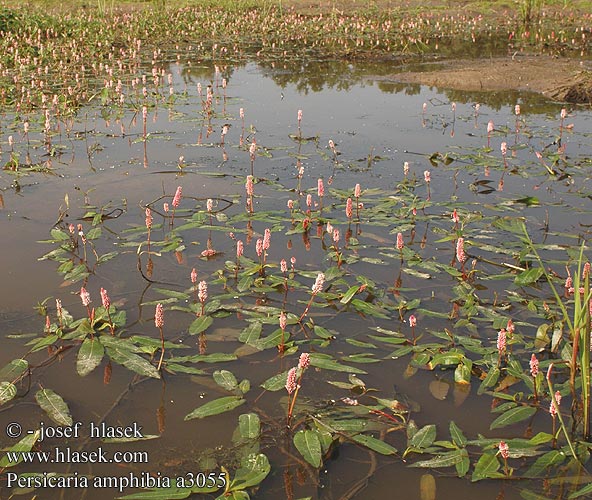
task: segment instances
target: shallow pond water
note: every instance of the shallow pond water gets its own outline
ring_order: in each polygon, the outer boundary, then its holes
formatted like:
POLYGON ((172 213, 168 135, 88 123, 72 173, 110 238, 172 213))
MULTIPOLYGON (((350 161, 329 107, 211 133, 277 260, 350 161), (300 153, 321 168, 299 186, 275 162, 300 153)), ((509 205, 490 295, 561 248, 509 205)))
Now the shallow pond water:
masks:
MULTIPOLYGON (((406 467, 418 457, 382 456, 345 440, 322 466, 319 477, 294 448, 285 427, 287 393, 262 390, 260 384, 296 364, 296 352, 280 358, 274 343, 264 345, 239 339, 250 321, 263 326, 263 336, 274 335, 280 309, 292 313, 289 329, 299 352, 316 351, 335 360, 340 371, 325 369, 318 359, 302 380, 298 426, 313 416, 342 414, 349 368, 382 398, 400 401, 404 415, 374 432, 403 453, 407 439, 402 423, 412 419, 420 426, 436 423, 439 439, 445 439, 452 420, 470 437, 523 436, 525 426, 513 425, 506 435, 490 430, 492 397, 478 393, 479 382, 456 384, 453 370, 428 370, 393 350, 404 344, 393 332, 424 342, 438 342, 451 331, 494 349, 500 321, 512 316, 528 346, 542 322, 539 302, 549 296, 542 288, 523 288, 513 282, 526 257, 495 221, 520 216, 556 272, 564 272, 565 248, 587 238, 590 230, 590 175, 592 112, 573 108, 562 123, 561 106, 529 93, 468 94, 404 85, 383 78, 393 69, 384 65, 310 64, 304 70, 253 64, 217 68, 183 60, 161 66, 172 77, 173 97, 165 84, 157 90, 164 96, 130 97, 136 111, 97 97, 69 123, 53 124, 51 156, 47 157, 40 121, 25 139, 18 118, 8 112, 4 117, 1 190, 0 231, 5 235, 0 268, 2 366, 26 353, 27 334, 43 334, 45 318, 31 311, 34 305, 45 300, 52 323, 56 324, 55 297, 77 319, 87 315, 78 295, 83 283, 99 308, 101 286, 108 290, 113 304, 128 315, 122 337, 143 336, 159 339, 154 323, 155 304, 165 305, 165 338, 187 349, 166 348, 165 357, 226 354, 216 363, 198 362, 188 374, 166 372, 161 380, 135 378, 132 372, 114 362, 109 384, 104 384, 106 361, 85 377, 76 376, 76 342, 60 356, 44 348, 28 357, 34 376, 19 383, 17 398, 3 406, 0 430, 13 421, 34 430, 41 421, 54 426, 34 401, 33 393, 45 387, 58 393, 67 403, 74 421, 127 426, 136 421, 153 440, 102 445, 110 450, 147 451, 149 463, 18 466, 17 472, 71 472, 107 477, 147 472, 172 478, 222 465, 232 469, 243 449, 231 440, 240 413, 258 413, 262 422, 261 439, 249 449, 266 453, 273 467, 253 498, 376 498, 391 496, 394 483, 399 494, 418 499, 423 470, 406 467), (93 271, 70 280, 70 269, 39 258, 69 240, 67 224, 81 224, 86 235, 96 226, 102 229, 84 248, 93 271), (243 407, 208 418, 184 420, 199 405, 232 393, 212 380, 214 370, 228 370, 251 385, 243 407), (245 257, 256 263, 255 241, 272 228, 265 278, 257 283, 257 271, 234 281, 235 239, 245 239, 245 257), (214 320, 202 334, 188 335, 200 305, 189 275, 193 267, 208 284, 210 302, 218 296, 223 305, 208 311, 214 320), (311 324, 304 328, 294 323, 309 301, 311 284, 321 269, 331 284, 310 306, 311 324), (455 260, 453 209, 459 212, 469 260, 461 267, 455 260), (253 167, 256 180, 252 215, 245 210, 245 179, 253 167), (290 291, 284 293, 280 259, 296 258, 290 291), (151 270, 148 265, 144 207, 153 209, 151 270), (360 206, 348 222, 345 206, 357 183, 361 184, 360 206), (174 218, 163 211, 163 201, 171 204, 177 185, 184 193, 174 218), (339 266, 331 234, 325 234, 327 221, 341 230, 339 266), (360 286, 356 306, 344 295, 350 286, 360 286), (112 259, 94 266, 94 254, 113 252, 112 259), (148 102, 146 130, 144 141, 141 103, 148 102), (19 169, 9 164, 12 147, 20 156, 19 169), (212 111, 206 110, 207 85, 212 85, 212 111), (399 231, 404 238, 404 252, 394 248, 399 231), (417 332, 409 328, 409 313, 417 315, 417 332), (325 195, 319 200, 317 179, 324 179, 325 195), (308 216, 311 229, 303 233, 300 222, 308 216), (248 150, 254 138, 257 148, 253 161, 248 150), (311 212, 307 214, 306 194, 313 195, 311 212), (209 259, 200 256, 208 247, 216 251, 209 259), (206 199, 213 199, 212 216, 206 210, 206 199), (27 164, 38 164, 44 171, 35 173, 27 164), (471 270, 471 280, 460 277, 471 270)), ((500 481, 469 482, 445 468, 436 481, 438 498, 477 495, 519 498, 519 489, 500 481)), ((30 494, 42 498, 116 498, 115 489, 62 490, 47 488, 30 494)), ((39 448, 97 449, 101 442, 79 438, 46 440, 39 448)), ((538 415, 529 422, 529 432, 550 431, 549 415, 538 415)), ((74 234, 76 263, 83 253, 76 229, 74 234)), ((15 444, 2 433, 2 446, 15 444)))

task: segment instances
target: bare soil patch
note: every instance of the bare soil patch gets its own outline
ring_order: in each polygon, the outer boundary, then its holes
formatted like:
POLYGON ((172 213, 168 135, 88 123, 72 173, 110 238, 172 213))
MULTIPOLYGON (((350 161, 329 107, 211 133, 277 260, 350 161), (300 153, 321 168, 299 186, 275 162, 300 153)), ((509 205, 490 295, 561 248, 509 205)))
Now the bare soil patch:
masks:
POLYGON ((511 57, 471 60, 441 61, 431 64, 433 68, 426 71, 412 71, 395 74, 387 78, 398 82, 415 83, 436 87, 470 91, 528 90, 540 93, 555 100, 576 103, 592 104, 592 61, 579 61, 575 59, 538 55, 517 55, 511 57))

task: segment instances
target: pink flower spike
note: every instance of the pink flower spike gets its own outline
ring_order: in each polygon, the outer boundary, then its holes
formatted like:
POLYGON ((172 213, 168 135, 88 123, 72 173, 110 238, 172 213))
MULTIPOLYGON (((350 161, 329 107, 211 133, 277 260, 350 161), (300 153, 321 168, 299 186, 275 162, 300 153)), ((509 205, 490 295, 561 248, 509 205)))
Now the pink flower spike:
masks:
POLYGON ((457 213, 457 211, 455 208, 453 211, 452 218, 453 222, 458 223, 460 222, 460 219, 457 213))
POLYGON ((325 275, 322 273, 318 273, 317 277, 313 286, 312 287, 312 294, 315 295, 321 292, 322 291, 325 279, 325 275))
POLYGON ((400 231, 397 235, 396 244, 396 248, 401 251, 404 247, 403 235, 400 231))
POLYGON ((299 368, 303 370, 309 367, 310 365, 310 357, 309 353, 302 353, 300 356, 299 360, 298 367, 299 368))
POLYGON ((203 304, 207 300, 208 294, 207 285, 206 281, 203 280, 199 282, 198 287, 198 297, 201 303, 203 304))
POLYGON ((539 362, 537 358, 534 353, 531 356, 530 363, 529 361, 530 368, 530 372, 532 377, 536 377, 538 375, 539 371, 539 362))
POLYGON ((508 459, 510 455, 509 450, 509 445, 503 441, 500 441, 499 445, 498 446, 499 452, 503 459, 506 460, 508 459))
POLYGON ((361 187, 359 183, 355 185, 354 192, 354 197, 359 198, 361 195, 361 187))
POLYGON ((91 301, 90 295, 88 291, 83 287, 81 287, 80 292, 80 296, 83 306, 87 307, 90 305, 91 301))
POLYGON ((240 258, 243 254, 244 250, 244 246, 242 240, 237 240, 236 249, 236 254, 237 258, 240 258))
POLYGON ((161 303, 158 303, 156 307, 155 318, 155 326, 158 328, 162 328, 164 325, 164 316, 163 307, 161 303))
POLYGON ((424 172, 424 178, 425 182, 429 184, 431 181, 431 176, 430 171, 426 170, 424 172))
POLYGON ((514 333, 515 329, 514 323, 513 323, 512 319, 508 319, 508 320, 506 328, 507 333, 511 335, 512 334, 514 333))
POLYGON ((515 107, 515 112, 516 116, 519 116, 521 113, 521 109, 519 104, 516 104, 515 107))
POLYGON ((417 322, 417 320, 416 318, 413 314, 409 316, 409 324, 411 328, 414 328, 416 326, 417 322))
POLYGON ((558 412, 558 408, 560 405, 562 397, 559 391, 556 391, 555 396, 555 398, 557 405, 555 405, 555 401, 551 400, 549 411, 552 416, 555 416, 558 412))
POLYGON ((345 208, 346 216, 349 220, 350 219, 353 217, 353 202, 351 198, 348 198, 346 202, 346 210, 345 208))
POLYGON ((494 131, 494 123, 491 119, 488 123, 487 128, 487 133, 490 134, 494 131))
POLYGON ((497 342, 496 344, 498 352, 501 356, 506 350, 506 331, 505 329, 501 329, 498 333, 497 342))
POLYGON ((192 283, 195 284, 197 281, 197 272, 195 268, 193 268, 190 274, 190 278, 192 283))
POLYGON ((263 243, 263 250, 268 250, 270 247, 271 230, 268 228, 266 228, 264 232, 263 243))
POLYGON ((285 387, 289 395, 290 394, 291 394, 296 390, 297 386, 297 381, 296 383, 297 377, 296 373, 298 368, 294 367, 289 370, 285 387))
POLYGON ((104 288, 101 288, 100 291, 101 298, 102 300, 102 304, 105 309, 108 310, 111 304, 110 299, 107 292, 104 288))
POLYGON ((147 229, 151 229, 153 220, 153 215, 152 217, 151 209, 147 207, 145 211, 145 224, 147 229))
POLYGON ((248 196, 253 196, 254 189, 253 186, 253 176, 248 174, 245 185, 246 192, 248 196))
POLYGON ((256 252, 258 257, 261 257, 263 253, 263 241, 260 237, 256 242, 256 252))
POLYGON ((182 187, 180 186, 178 186, 173 199, 172 202, 173 207, 177 208, 179 206, 182 194, 182 187))
POLYGON ((287 323, 287 318, 284 312, 283 311, 280 313, 279 320, 279 324, 282 331, 283 331, 286 329, 287 323))
POLYGON ((169 211, 169 204, 165 202, 164 204, 163 202, 163 209, 165 213, 168 213, 169 211))
POLYGON ((287 273, 288 269, 287 263, 285 259, 282 259, 280 262, 280 268, 282 273, 287 273))
POLYGON ((318 195, 319 197, 323 197, 325 193, 323 179, 319 178, 318 181, 318 195))
POLYGON ((464 239, 460 237, 457 241, 456 248, 456 257, 459 262, 462 263, 467 259, 466 255, 464 251, 464 239))

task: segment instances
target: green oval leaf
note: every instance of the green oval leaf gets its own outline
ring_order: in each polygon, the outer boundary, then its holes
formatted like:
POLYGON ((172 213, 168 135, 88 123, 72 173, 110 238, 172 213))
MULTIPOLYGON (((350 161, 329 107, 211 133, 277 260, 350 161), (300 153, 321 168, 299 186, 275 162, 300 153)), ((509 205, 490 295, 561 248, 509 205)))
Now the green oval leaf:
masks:
POLYGON ((218 370, 213 373, 213 378, 216 383, 225 389, 229 391, 235 390, 238 386, 238 382, 236 378, 232 372, 225 370, 218 370))
POLYGON ((229 411, 245 403, 245 400, 236 396, 228 396, 226 397, 219 398, 209 402, 194 410, 185 416, 184 420, 189 420, 197 418, 203 418, 229 411))
POLYGON ((275 392, 281 389, 285 388, 287 380, 287 375, 289 370, 287 370, 271 377, 261 384, 261 387, 269 391, 275 392))
POLYGON ((432 445, 436 437, 436 427, 433 423, 429 425, 427 425, 416 432, 410 441, 410 445, 413 447, 422 449, 427 448, 432 445))
POLYGON ((481 456, 475 466, 475 469, 472 476, 472 481, 476 481, 488 478, 492 478, 501 476, 497 472, 500 467, 500 464, 497 457, 495 453, 486 453, 481 456))
POLYGON ((77 371, 79 375, 84 377, 93 371, 102 361, 104 354, 104 346, 95 338, 85 338, 80 348, 78 353, 76 367, 77 365, 77 371))
POLYGON ((258 415, 254 413, 250 413, 246 414, 241 414, 239 417, 239 429, 241 436, 245 439, 255 439, 259 436, 260 432, 260 419, 258 415))
POLYGON ((59 425, 70 426, 74 423, 73 422, 69 409, 62 397, 50 389, 41 389, 35 394, 35 398, 40 406, 54 422, 59 425))
POLYGON ((0 467, 1 469, 12 467, 22 462, 23 459, 22 456, 23 453, 30 452, 34 445, 40 437, 40 430, 37 430, 31 434, 26 435, 26 436, 8 450, 6 451, 10 452, 15 453, 18 457, 17 461, 10 461, 7 454, 5 454, 0 461, 0 467))
POLYGON ((300 430, 294 435, 293 442, 296 447, 305 460, 315 468, 320 468, 322 456, 321 449, 321 444, 316 431, 310 430, 300 430))
POLYGON ((17 392, 17 388, 13 383, 5 381, 1 381, 0 384, 0 405, 1 405, 11 400, 16 396, 17 392))
POLYGON ((243 462, 242 467, 238 469, 233 480, 228 487, 228 492, 231 492, 248 488, 257 485, 266 478, 271 469, 271 467, 267 458, 264 454, 250 454, 243 462))
POLYGON ((0 370, 0 381, 13 382, 23 375, 28 369, 29 365, 27 360, 23 359, 14 359, 0 370))
POLYGON ((107 354, 113 361, 138 374, 154 378, 160 378, 160 374, 152 364, 137 354, 118 347, 107 347, 106 350, 107 354))
POLYGON ((351 437, 351 439, 357 443, 383 455, 392 455, 397 453, 397 449, 387 443, 383 441, 368 435, 363 434, 359 434, 351 437))
POLYGON ((189 328, 189 333, 193 335, 201 333, 207 329, 213 322, 213 317, 205 315, 199 317, 193 321, 189 328))
POLYGON ((507 426, 527 419, 536 413, 537 409, 533 407, 525 406, 519 406, 509 410, 502 414, 491 423, 490 430, 491 430, 507 426))

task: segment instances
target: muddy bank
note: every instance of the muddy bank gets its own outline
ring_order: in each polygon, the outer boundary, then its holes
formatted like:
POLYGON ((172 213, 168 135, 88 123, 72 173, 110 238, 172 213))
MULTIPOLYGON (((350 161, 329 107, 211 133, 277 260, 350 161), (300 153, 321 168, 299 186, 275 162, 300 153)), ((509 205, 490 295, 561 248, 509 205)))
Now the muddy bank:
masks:
POLYGON ((433 87, 472 91, 526 90, 540 93, 554 100, 576 103, 592 104, 592 61, 581 61, 573 59, 548 56, 516 55, 509 57, 474 60, 440 61, 424 65, 421 71, 407 71, 391 75, 386 79, 406 83, 417 83, 433 87))

